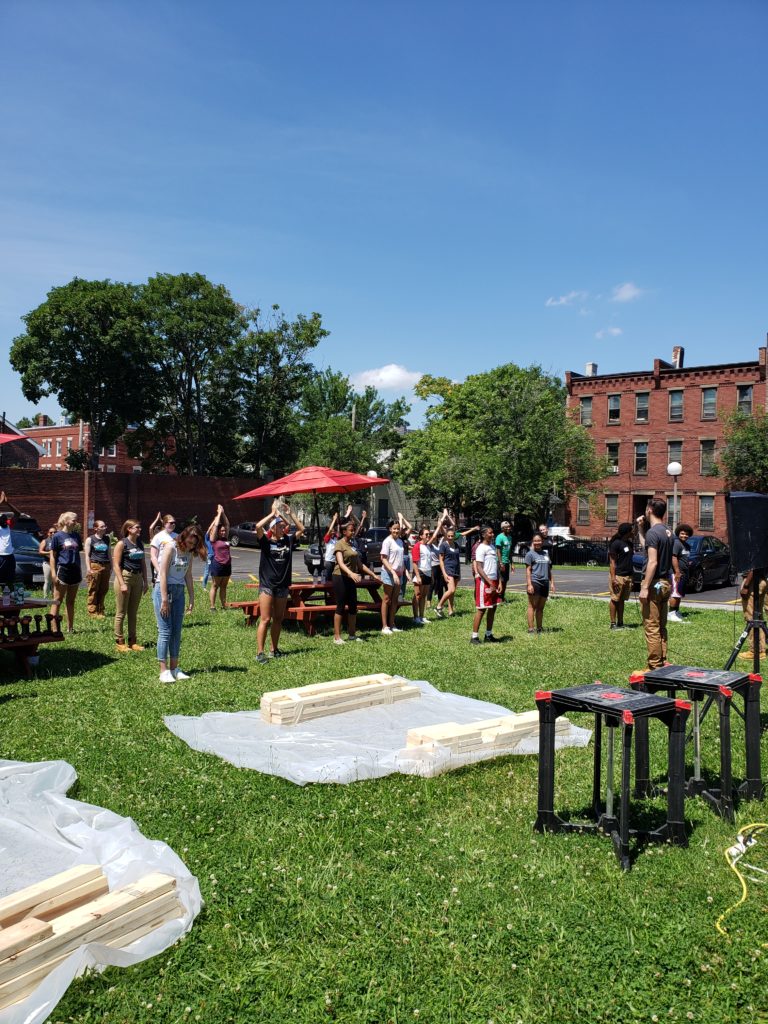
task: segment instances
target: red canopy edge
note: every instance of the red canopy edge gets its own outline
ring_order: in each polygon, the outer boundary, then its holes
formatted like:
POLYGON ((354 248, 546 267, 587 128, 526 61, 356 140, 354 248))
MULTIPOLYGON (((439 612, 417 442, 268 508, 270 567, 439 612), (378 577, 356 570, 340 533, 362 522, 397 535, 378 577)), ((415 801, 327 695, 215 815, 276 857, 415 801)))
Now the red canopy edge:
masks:
POLYGON ((389 483, 389 478, 373 477, 361 474, 337 470, 327 467, 309 466, 237 496, 235 500, 254 498, 284 494, 288 495, 302 493, 347 493, 389 483))

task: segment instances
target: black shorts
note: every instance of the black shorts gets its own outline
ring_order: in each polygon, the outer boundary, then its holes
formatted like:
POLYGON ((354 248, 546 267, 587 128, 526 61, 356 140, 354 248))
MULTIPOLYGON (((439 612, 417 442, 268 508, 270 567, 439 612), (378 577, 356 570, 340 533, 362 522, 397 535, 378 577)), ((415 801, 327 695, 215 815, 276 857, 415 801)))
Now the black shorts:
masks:
POLYGON ((57 566, 56 575, 60 583, 68 586, 80 584, 82 580, 82 574, 80 566, 74 566, 67 565, 63 566, 57 566))
POLYGON ((510 574, 510 568, 509 564, 502 563, 500 566, 500 579, 505 582, 508 582, 510 574))
POLYGON ((14 554, 8 554, 10 555, 0 556, 0 586, 7 586, 12 587, 15 580, 15 574, 16 562, 14 554))
POLYGON ((533 580, 534 596, 548 598, 550 587, 549 582, 545 583, 534 581, 533 580))
POLYGON ((354 581, 344 573, 335 573, 331 576, 336 604, 336 614, 340 615, 344 614, 345 607, 350 615, 355 615, 357 612, 357 587, 354 581))
POLYGON ((218 562, 215 559, 210 562, 209 571, 209 576, 216 578, 227 578, 231 576, 232 570, 232 566, 231 561, 222 564, 218 562))

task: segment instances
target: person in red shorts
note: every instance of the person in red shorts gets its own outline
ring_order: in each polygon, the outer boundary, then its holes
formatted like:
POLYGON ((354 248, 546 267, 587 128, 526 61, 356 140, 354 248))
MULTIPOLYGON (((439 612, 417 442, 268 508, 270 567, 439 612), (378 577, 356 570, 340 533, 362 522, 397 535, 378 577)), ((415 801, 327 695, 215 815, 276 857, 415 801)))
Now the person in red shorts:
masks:
POLYGON ((480 644, 479 631, 483 618, 487 614, 485 641, 489 643, 500 642, 493 636, 493 626, 497 604, 500 598, 499 575, 499 565, 497 553, 494 543, 494 531, 488 526, 481 531, 481 542, 477 547, 474 555, 473 566, 475 577, 475 601, 476 611, 473 623, 471 643, 475 645, 480 644))

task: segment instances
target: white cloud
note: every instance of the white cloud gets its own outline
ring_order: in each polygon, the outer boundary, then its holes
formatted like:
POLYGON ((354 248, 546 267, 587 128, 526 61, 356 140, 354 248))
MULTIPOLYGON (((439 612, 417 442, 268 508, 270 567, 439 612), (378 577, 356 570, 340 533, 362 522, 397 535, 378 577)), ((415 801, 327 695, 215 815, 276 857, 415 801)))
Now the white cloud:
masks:
POLYGON ((388 390, 407 391, 413 388, 422 376, 421 372, 411 371, 399 364, 391 363, 381 367, 362 371, 351 376, 351 381, 354 387, 360 389, 371 386, 381 390, 388 390))
POLYGON ((643 290, 638 287, 632 282, 626 282, 614 287, 612 292, 611 301, 616 302, 624 303, 633 301, 639 298, 643 294, 643 290))
POLYGON ((556 298, 552 296, 547 299, 545 303, 546 307, 570 306, 578 303, 583 303, 588 297, 588 293, 584 291, 574 291, 556 298))
POLYGON ((616 337, 621 336, 623 332, 621 328, 615 327, 610 327, 599 330, 595 335, 596 339, 601 340, 607 337, 616 337))

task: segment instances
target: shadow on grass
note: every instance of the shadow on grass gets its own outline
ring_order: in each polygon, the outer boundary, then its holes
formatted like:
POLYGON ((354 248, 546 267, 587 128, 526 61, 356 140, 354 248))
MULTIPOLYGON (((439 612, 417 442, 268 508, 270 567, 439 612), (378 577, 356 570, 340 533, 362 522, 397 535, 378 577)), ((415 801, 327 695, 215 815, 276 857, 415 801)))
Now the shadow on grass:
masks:
MULTIPOLYGON (((29 693, 18 693, 4 694, 0 695, 0 705, 14 700, 21 699, 37 698, 38 696, 37 692, 33 692, 29 693)), ((5 680, 0 679, 0 685, 5 680)), ((11 680, 7 681, 11 683, 11 680)))
POLYGON ((40 661, 36 671, 37 677, 70 676, 83 674, 99 668, 103 668, 121 660, 121 655, 112 657, 98 652, 69 648, 57 647, 56 650, 46 650, 40 652, 40 661))

